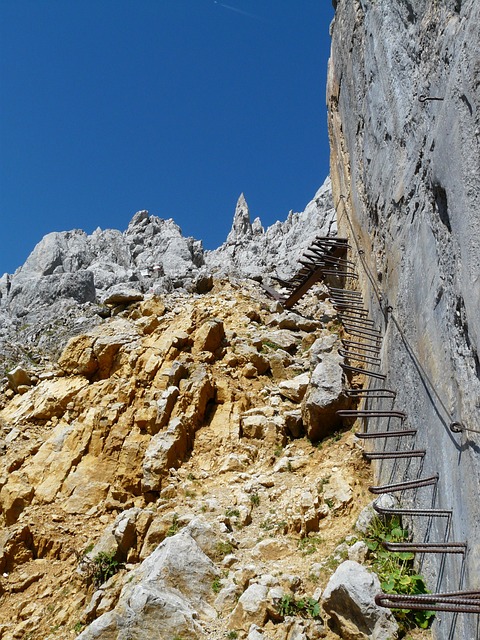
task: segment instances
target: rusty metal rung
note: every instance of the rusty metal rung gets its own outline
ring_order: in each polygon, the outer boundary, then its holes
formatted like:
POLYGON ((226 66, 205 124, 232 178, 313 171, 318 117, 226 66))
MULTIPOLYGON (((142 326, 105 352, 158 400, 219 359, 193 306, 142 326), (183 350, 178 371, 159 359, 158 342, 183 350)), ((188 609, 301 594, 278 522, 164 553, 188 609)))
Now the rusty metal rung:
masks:
POLYGON ((358 279, 358 274, 357 274, 353 272, 344 271, 340 271, 332 269, 322 269, 322 272, 326 275, 332 275, 343 278, 349 278, 358 279))
POLYGON ((374 323, 368 317, 368 310, 361 308, 350 308, 350 307, 343 310, 339 310, 339 315, 344 316, 347 314, 349 315, 346 317, 352 317, 352 319, 365 320, 369 319, 372 324, 374 323))
POLYGON ((370 356, 356 352, 350 352, 344 349, 338 349, 337 351, 340 356, 348 360, 356 360, 356 361, 374 365, 379 365, 381 362, 380 358, 375 358, 377 357, 370 356))
POLYGON ((389 551, 394 552, 406 552, 410 551, 416 553, 434 553, 465 554, 467 547, 466 543, 453 542, 435 543, 422 543, 408 542, 398 543, 382 541, 382 545, 389 551))
POLYGON ((329 286, 328 288, 330 292, 333 292, 348 295, 355 296, 359 298, 363 297, 361 292, 343 288, 333 287, 329 286))
POLYGON ((354 306, 350 304, 338 304, 334 302, 332 305, 338 313, 343 315, 346 314, 352 314, 356 317, 361 318, 368 318, 369 313, 362 305, 354 306))
POLYGON ((408 458, 418 458, 426 456, 426 450, 411 450, 409 451, 369 452, 363 452, 364 457, 369 460, 374 460, 408 458))
POLYGON ((379 353, 380 349, 379 347, 375 347, 371 346, 371 345, 345 339, 340 339, 343 345, 347 350, 351 347, 361 350, 373 353, 379 353))
POLYGON ((356 432, 354 435, 359 438, 364 439, 375 439, 396 437, 413 436, 417 434, 417 430, 411 429, 405 429, 403 430, 395 430, 383 432, 369 433, 371 432, 356 432))
POLYGON ((362 328, 369 329, 373 329, 375 324, 373 320, 372 320, 367 317, 357 317, 346 315, 343 313, 338 313, 339 317, 343 324, 350 323, 355 326, 362 328))
POLYGON ((421 610, 461 613, 480 613, 480 591, 466 591, 462 592, 440 593, 421 594, 413 596, 394 594, 386 594, 382 593, 375 596, 375 601, 377 605, 387 608, 398 609, 421 610))
POLYGON ((393 515, 397 515, 433 517, 446 517, 450 518, 452 515, 452 510, 430 509, 385 508, 378 505, 374 502, 373 505, 374 510, 378 512, 379 514, 388 516, 393 515))
POLYGON ((335 413, 338 415, 344 417, 351 417, 367 419, 372 418, 380 418, 384 417, 393 418, 398 418, 403 421, 407 418, 407 414, 405 412, 393 410, 375 410, 366 409, 362 410, 340 410, 335 413))
POLYGON ((386 380, 386 375, 375 372, 370 370, 352 366, 344 364, 345 363, 340 363, 341 368, 345 371, 348 371, 364 375, 378 379, 382 380, 386 380))
POLYGON ((350 324, 346 323, 342 323, 346 331, 352 335, 369 336, 378 338, 378 340, 382 340, 382 334, 379 330, 373 329, 360 328, 350 324))
POLYGON ((333 303, 332 305, 337 312, 350 311, 366 312, 364 313, 368 316, 368 311, 363 307, 363 303, 357 304, 359 305, 354 305, 351 303, 333 303))
POLYGON ((364 398, 385 398, 396 399, 396 392, 392 390, 383 388, 374 388, 370 389, 368 388, 366 389, 347 389, 346 394, 351 397, 364 398))
POLYGON ((403 482, 380 486, 370 486, 369 491, 374 494, 389 493, 393 492, 419 488, 432 485, 437 483, 439 477, 437 473, 435 476, 433 476, 412 481, 403 482))

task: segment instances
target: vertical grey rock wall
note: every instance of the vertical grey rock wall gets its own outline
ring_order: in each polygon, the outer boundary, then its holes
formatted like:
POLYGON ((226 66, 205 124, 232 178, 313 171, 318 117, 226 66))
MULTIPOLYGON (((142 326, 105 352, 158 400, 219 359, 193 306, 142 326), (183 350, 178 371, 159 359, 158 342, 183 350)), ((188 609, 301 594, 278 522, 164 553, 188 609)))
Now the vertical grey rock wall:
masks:
MULTIPOLYGON (((454 509, 452 540, 469 541, 464 587, 480 589, 480 432, 451 433, 449 426, 453 420, 480 431, 480 3, 476 0, 338 0, 332 30, 332 51, 327 92, 331 146, 331 175, 334 201, 337 207, 339 231, 361 245, 371 278, 363 276, 361 284, 378 324, 385 328, 383 364, 390 386, 399 392, 397 404, 408 412, 410 421, 418 430, 417 445, 428 448, 422 475, 440 474, 435 506, 454 509), (381 306, 392 306, 392 315, 382 315, 381 306), (383 298, 379 305, 375 288, 383 298)), ((459 615, 451 637, 452 615, 441 613, 435 626, 436 638, 474 639, 479 634, 477 615, 459 615)), ((445 591, 458 589, 462 565, 460 557, 447 559, 444 571, 436 585, 441 557, 428 557, 425 566, 432 579, 431 588, 445 591)), ((424 488, 417 491, 416 504, 430 506, 433 491, 424 488)), ((439 521, 431 534, 434 540, 443 535, 439 521)), ((418 535, 422 535, 422 522, 417 518, 418 535)))

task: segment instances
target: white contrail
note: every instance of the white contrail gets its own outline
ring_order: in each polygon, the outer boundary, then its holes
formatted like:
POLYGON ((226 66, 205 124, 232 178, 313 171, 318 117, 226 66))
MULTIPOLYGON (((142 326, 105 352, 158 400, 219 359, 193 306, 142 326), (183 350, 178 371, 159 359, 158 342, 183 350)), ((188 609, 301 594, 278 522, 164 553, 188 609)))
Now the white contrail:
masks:
POLYGON ((263 22, 263 19, 259 16, 242 10, 235 7, 230 6, 216 0, 215 0, 215 4, 217 4, 222 7, 240 14, 249 17, 263 22))

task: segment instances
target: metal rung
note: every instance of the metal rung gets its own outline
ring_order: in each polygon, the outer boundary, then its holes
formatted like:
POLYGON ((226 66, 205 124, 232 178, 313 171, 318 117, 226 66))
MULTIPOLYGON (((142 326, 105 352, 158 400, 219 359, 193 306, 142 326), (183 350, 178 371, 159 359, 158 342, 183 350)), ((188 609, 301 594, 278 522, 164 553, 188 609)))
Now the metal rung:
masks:
POLYGON ((452 510, 428 509, 419 509, 385 508, 378 505, 374 502, 373 505, 374 510, 379 514, 388 516, 393 515, 421 516, 430 517, 430 516, 437 517, 452 517, 452 510))
POLYGON ((369 491, 374 494, 389 493, 393 492, 419 488, 432 485, 437 483, 439 478, 438 473, 437 475, 417 480, 380 486, 370 486, 369 491))
POLYGON ((462 592, 438 593, 423 594, 412 596, 393 594, 379 594, 375 596, 375 601, 377 605, 387 608, 400 609, 437 611, 445 612, 464 613, 480 613, 480 591, 466 591, 462 592))
POLYGON ((377 365, 381 363, 381 359, 374 357, 370 357, 364 354, 356 352, 350 352, 343 349, 338 349, 337 351, 341 357, 350 360, 354 360, 368 364, 377 365))
POLYGON ((338 415, 344 417, 348 417, 363 418, 367 419, 372 418, 383 418, 387 417, 398 418, 403 421, 407 418, 407 414, 401 411, 377 410, 373 410, 366 409, 362 410, 340 410, 335 413, 338 415))
MULTIPOLYGON (((366 309, 350 308, 345 308, 345 310, 339 311, 339 315, 344 316, 348 313, 348 317, 352 316, 352 319, 363 320, 369 320, 368 316, 368 312, 366 309)), ((370 320, 371 324, 374 321, 370 320)))
POLYGON ((411 450, 409 451, 401 451, 379 452, 363 452, 363 456, 368 460, 387 459, 410 458, 418 458, 426 456, 426 450, 411 450))
POLYGON ((351 301, 337 300, 333 298, 329 299, 334 308, 338 313, 347 314, 354 314, 358 316, 368 318, 369 314, 368 310, 364 308, 364 303, 361 301, 357 302, 351 301))
POLYGON ((382 334, 379 330, 371 329, 361 328, 351 325, 347 323, 342 323, 344 327, 347 332, 353 335, 365 336, 369 336, 378 338, 378 340, 382 340, 382 334))
POLYGON ((386 375, 375 372, 369 370, 356 367, 342 363, 339 364, 344 371, 348 371, 364 375, 378 379, 382 380, 386 380, 386 375))
POLYGON ((371 345, 365 345, 364 343, 353 341, 346 339, 341 339, 342 344, 347 350, 351 347, 361 350, 373 353, 379 353, 380 350, 379 347, 374 347, 371 345))
POLYGON ((374 389, 370 389, 347 389, 346 394, 351 397, 364 398, 383 398, 396 399, 396 392, 392 390, 383 388, 374 389))
POLYGON ((341 271, 331 269, 325 270, 327 269, 322 269, 323 274, 328 275, 333 275, 338 277, 358 279, 358 274, 357 274, 353 272, 341 271))
POLYGON ((468 545, 465 543, 447 542, 443 543, 419 543, 411 542, 397 543, 382 541, 382 545, 389 551, 394 552, 406 552, 410 551, 416 553, 437 553, 460 554, 465 554, 468 545))
POLYGON ((368 311, 364 309, 362 302, 357 305, 350 303, 332 303, 332 305, 336 311, 340 313, 343 311, 350 311, 354 310, 360 312, 365 312, 368 317, 368 311))
POLYGON ((390 431, 373 433, 365 432, 358 432, 354 434, 357 437, 363 439, 375 439, 395 437, 412 436, 416 435, 417 430, 413 429, 405 429, 403 430, 394 430, 390 431))
POLYGON ((324 260, 327 265, 340 265, 342 266, 355 268, 356 267, 355 263, 347 259, 341 258, 342 257, 331 256, 327 254, 327 255, 324 256, 324 260))
POLYGON ((346 315, 341 312, 338 315, 343 324, 351 323, 353 325, 362 328, 369 329, 373 329, 375 324, 373 320, 372 320, 367 317, 360 316, 358 317, 346 315))
POLYGON ((356 291, 348 289, 341 288, 335 287, 328 287, 329 291, 331 291, 343 294, 354 296, 361 298, 363 297, 361 292, 356 291))

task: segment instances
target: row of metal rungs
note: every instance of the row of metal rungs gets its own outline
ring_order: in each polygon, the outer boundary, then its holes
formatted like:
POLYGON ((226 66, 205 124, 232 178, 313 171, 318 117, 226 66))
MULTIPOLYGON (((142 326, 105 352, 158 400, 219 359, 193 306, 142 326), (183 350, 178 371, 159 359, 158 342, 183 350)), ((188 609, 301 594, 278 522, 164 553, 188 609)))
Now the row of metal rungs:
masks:
MULTIPOLYGON (((347 388, 346 393, 352 398, 363 401, 362 408, 355 410, 341 410, 336 413, 344 419, 361 420, 364 425, 364 431, 356 433, 357 437, 367 442, 384 441, 384 450, 365 451, 364 456, 370 460, 393 460, 395 465, 400 459, 420 459, 420 468, 415 479, 369 487, 370 492, 377 495, 408 491, 430 486, 436 491, 439 478, 438 474, 427 477, 421 477, 421 470, 427 450, 411 448, 418 429, 407 426, 407 413, 394 409, 370 408, 372 404, 389 402, 393 408, 397 392, 384 386, 386 376, 380 371, 382 334, 374 325, 364 304, 361 292, 348 288, 358 277, 351 261, 344 260, 337 265, 335 275, 344 283, 342 287, 327 286, 330 300, 337 312, 347 337, 342 338, 339 353, 343 359, 341 366, 345 373, 347 380, 359 375, 367 377, 367 388, 347 388), (385 430, 367 430, 370 420, 379 420, 388 422, 385 430), (395 444, 395 449, 386 451, 386 442, 395 444), (343 274, 338 269, 344 264, 343 274)), ((445 593, 433 593, 417 595, 394 595, 382 593, 376 597, 377 604, 389 608, 398 608, 465 613, 480 613, 480 591, 457 591, 445 593)), ((447 518, 445 542, 422 542, 383 543, 387 550, 394 552, 410 551, 414 553, 461 554, 464 563, 467 550, 467 542, 448 542, 453 510, 385 508, 374 504, 376 511, 383 516, 397 516, 447 518)), ((339 239, 344 249, 350 248, 346 239, 339 239)))

